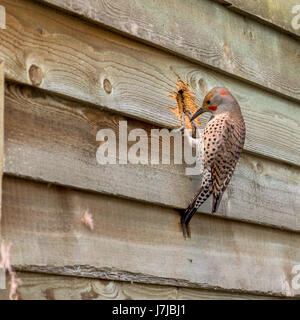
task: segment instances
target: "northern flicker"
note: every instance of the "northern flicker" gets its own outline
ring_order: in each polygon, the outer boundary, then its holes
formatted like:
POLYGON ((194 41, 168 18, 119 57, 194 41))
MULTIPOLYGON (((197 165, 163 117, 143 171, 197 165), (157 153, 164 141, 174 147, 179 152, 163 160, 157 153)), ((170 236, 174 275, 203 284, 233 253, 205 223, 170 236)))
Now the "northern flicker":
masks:
POLYGON ((182 229, 184 236, 190 236, 190 232, 188 226, 191 219, 197 210, 207 199, 213 193, 212 213, 216 212, 219 206, 223 194, 226 188, 229 183, 240 155, 243 149, 245 137, 245 123, 238 102, 227 89, 220 87, 215 87, 205 96, 202 107, 191 117, 191 121, 195 119, 201 114, 209 111, 212 115, 204 130, 204 158, 203 165, 204 169, 202 179, 201 186, 189 205, 182 213, 181 218, 182 229))

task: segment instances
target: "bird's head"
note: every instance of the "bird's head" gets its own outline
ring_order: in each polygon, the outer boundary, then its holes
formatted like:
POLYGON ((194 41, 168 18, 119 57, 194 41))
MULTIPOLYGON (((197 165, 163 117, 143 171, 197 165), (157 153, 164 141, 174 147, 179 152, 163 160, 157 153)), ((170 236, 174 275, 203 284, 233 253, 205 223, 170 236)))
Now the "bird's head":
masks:
POLYGON ((240 111, 239 105, 238 104, 236 100, 232 95, 226 88, 220 87, 215 87, 206 95, 203 101, 202 107, 197 110, 193 116, 192 115, 191 121, 198 117, 199 115, 203 113, 208 112, 212 113, 214 115, 226 112, 239 111, 240 111))

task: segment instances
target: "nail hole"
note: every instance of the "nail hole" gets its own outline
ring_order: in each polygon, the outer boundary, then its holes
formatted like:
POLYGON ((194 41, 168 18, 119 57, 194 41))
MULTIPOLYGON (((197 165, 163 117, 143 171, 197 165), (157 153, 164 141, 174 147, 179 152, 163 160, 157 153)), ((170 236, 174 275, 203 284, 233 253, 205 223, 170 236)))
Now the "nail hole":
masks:
POLYGON ((263 169, 262 165, 259 163, 257 163, 256 166, 259 173, 262 173, 263 169))
POLYGON ((109 95, 112 91, 112 86, 109 80, 108 79, 104 79, 103 84, 104 89, 109 95))

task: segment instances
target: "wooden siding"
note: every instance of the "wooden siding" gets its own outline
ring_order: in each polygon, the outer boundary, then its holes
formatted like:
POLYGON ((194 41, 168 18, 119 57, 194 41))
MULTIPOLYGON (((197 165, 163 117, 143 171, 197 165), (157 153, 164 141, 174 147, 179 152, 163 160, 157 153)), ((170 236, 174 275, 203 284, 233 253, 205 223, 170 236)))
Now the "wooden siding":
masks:
POLYGON ((76 19, 30 3, 19 1, 13 5, 10 0, 6 5, 7 17, 7 29, 5 33, 0 33, 0 54, 6 61, 6 75, 8 79, 32 85, 40 83, 38 87, 99 106, 166 127, 178 126, 179 122, 168 108, 173 102, 167 95, 165 90, 173 89, 178 75, 193 86, 194 90, 199 93, 198 100, 202 99, 206 88, 222 85, 229 88, 240 101, 247 125, 246 150, 293 164, 299 165, 300 151, 293 141, 300 140, 300 111, 299 104, 279 97, 252 86, 246 85, 240 82, 157 50, 89 25, 76 19), (109 79, 113 91, 108 95, 103 86, 104 79, 109 79), (37 20, 30 18, 33 16, 44 17, 37 20))
MULTIPOLYGON (((50 95, 29 87, 9 84, 6 87, 6 104, 5 121, 6 153, 5 173, 12 175, 64 185, 75 188, 104 193, 175 208, 185 208, 200 183, 199 177, 186 176, 184 165, 112 165, 99 165, 96 160, 96 153, 99 145, 96 141, 96 134, 99 129, 110 128, 118 134, 118 122, 127 120, 129 129, 142 128, 150 135, 150 131, 153 126, 134 120, 50 95)), ((232 182, 225 193, 218 214, 225 217, 265 224, 300 232, 300 220, 299 216, 300 208, 300 170, 291 166, 264 159, 255 155, 243 154, 235 173, 232 182)), ((209 203, 201 208, 203 212, 210 213, 211 208, 209 203)))
MULTIPOLYGON (((292 267, 300 262, 300 150, 297 144, 300 139, 300 48, 296 33, 288 29, 287 20, 282 20, 274 7, 267 9, 267 2, 254 9, 252 0, 246 4, 232 0, 228 8, 215 1, 201 0, 174 1, 118 0, 67 0, 3 0, 7 15, 7 29, 0 33, 0 58, 5 60, 5 92, 4 131, 2 118, 3 82, 0 82, 0 156, 3 156, 3 130, 5 159, 0 237, 13 243, 11 259, 23 282, 19 292, 22 299, 138 299, 221 299, 300 298, 300 291, 292 288, 292 267), (246 145, 231 182, 224 196, 218 213, 211 216, 208 202, 191 221, 192 239, 184 240, 180 229, 178 208, 185 208, 199 184, 199 177, 185 176, 185 165, 99 165, 96 161, 96 134, 99 129, 110 128, 117 132, 119 120, 127 120, 128 129, 143 128, 148 134, 152 128, 175 128, 180 123, 168 108, 175 103, 168 98, 166 90, 174 89, 178 75, 196 92, 199 104, 208 90, 215 86, 227 86, 240 102, 247 126, 246 145), (82 224, 80 219, 86 210, 93 215, 95 228, 92 232, 82 224)), ((7 299, 8 291, 0 291, 0 299, 7 299)), ((3 162, 0 157, 0 177, 3 162)))
POLYGON ((251 0, 216 0, 225 5, 230 9, 238 12, 262 22, 281 31, 287 32, 292 36, 299 39, 300 35, 300 29, 296 30, 296 29, 292 27, 292 21, 296 14, 292 10, 295 6, 299 5, 299 0, 265 0, 261 1, 251 0))
POLYGON ((293 267, 300 259, 300 238, 297 234, 220 219, 212 216, 196 215, 192 224, 192 237, 189 241, 183 238, 180 228, 178 211, 111 197, 99 194, 93 194, 12 178, 4 178, 3 214, 2 221, 4 239, 13 243, 12 259, 16 270, 64 274, 118 280, 201 288, 230 290, 234 292, 284 296, 295 296, 300 294, 290 286, 289 279, 293 267), (85 209, 93 214, 95 229, 91 231, 79 222, 85 209))
MULTIPOLYGON (((18 294, 22 300, 135 300, 139 299, 164 300, 217 300, 230 299, 234 300, 263 299, 280 299, 277 297, 270 297, 255 295, 238 294, 213 290, 212 291, 163 285, 157 285, 128 282, 113 281, 74 277, 50 275, 49 274, 29 273, 22 272, 18 274, 23 281, 18 290, 18 294)), ((0 291, 0 300, 8 300, 9 294, 8 290, 0 291)))
POLYGON ((43 0, 42 2, 60 7, 116 30, 192 60, 230 74, 235 77, 251 82, 268 89, 272 90, 299 101, 300 95, 300 65, 299 46, 297 40, 286 36, 253 20, 244 17, 211 0, 193 0, 185 1, 177 0, 169 1, 159 0, 149 4, 149 0, 124 0, 120 1, 88 0, 83 2, 79 0, 66 1, 60 0, 43 0))

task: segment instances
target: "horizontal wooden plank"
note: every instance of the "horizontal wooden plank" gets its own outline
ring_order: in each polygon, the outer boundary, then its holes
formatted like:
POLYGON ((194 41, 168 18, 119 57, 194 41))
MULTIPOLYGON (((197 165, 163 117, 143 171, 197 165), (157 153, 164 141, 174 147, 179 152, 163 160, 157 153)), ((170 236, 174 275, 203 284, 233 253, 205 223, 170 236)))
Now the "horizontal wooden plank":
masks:
POLYGON ((300 296, 300 292, 292 288, 291 282, 293 277, 292 267, 300 262, 300 238, 298 234, 220 219, 210 216, 198 215, 192 220, 192 239, 185 240, 181 234, 178 211, 97 194, 92 194, 6 177, 4 183, 2 228, 4 240, 14 243, 11 255, 11 260, 16 270, 41 272, 139 282, 228 291, 233 292, 285 296, 300 296), (79 220, 86 209, 93 215, 94 231, 89 230, 79 220))
POLYGON ((300 151, 293 142, 299 140, 300 114, 299 104, 284 99, 214 72, 157 50, 102 30, 72 18, 29 3, 25 6, 24 1, 18 1, 15 5, 7 4, 8 27, 6 32, 0 34, 1 43, 0 54, 7 59, 6 68, 7 77, 12 80, 35 85, 48 90, 97 105, 163 126, 172 127, 179 125, 179 121, 168 108, 173 102, 167 95, 165 90, 173 88, 178 75, 184 80, 191 84, 201 101, 207 88, 222 85, 228 87, 238 99, 241 104, 247 125, 246 150, 294 164, 299 165, 300 151), (35 15, 43 19, 30 19, 35 15))
POLYGON ((299 24, 300 19, 295 18, 299 10, 293 9, 295 7, 300 4, 298 0, 270 0, 258 1, 252 0, 248 1, 240 0, 216 0, 219 2, 226 5, 228 8, 236 11, 256 19, 273 27, 288 33, 298 39, 300 36, 300 28, 293 27, 292 23, 293 19, 298 22, 295 24, 299 24))
POLYGON ((210 0, 192 0, 185 2, 178 0, 169 1, 159 0, 152 3, 146 0, 104 0, 88 0, 83 2, 79 0, 66 1, 60 0, 42 0, 43 3, 54 5, 123 33, 197 62, 230 74, 235 77, 251 82, 268 89, 276 91, 290 98, 299 100, 300 94, 300 80, 298 76, 300 72, 299 53, 300 47, 298 41, 252 20, 228 10, 221 5, 210 0))
POLYGON ((2 42, 0 53, 7 59, 6 70, 8 78, 26 83, 38 85, 42 88, 66 95, 164 126, 172 127, 179 125, 178 120, 168 108, 173 102, 167 96, 165 90, 173 88, 178 75, 191 84, 201 100, 207 88, 222 85, 230 88, 241 104, 247 125, 247 135, 246 148, 250 151, 299 165, 300 151, 293 142, 299 140, 300 114, 299 104, 294 103, 231 79, 143 45, 139 45, 131 41, 125 40, 121 37, 87 25, 75 19, 51 12, 32 4, 24 6, 23 1, 19 1, 15 6, 7 5, 8 19, 8 30, 0 35, 2 42), (110 94, 105 91, 104 84, 106 79, 113 86, 110 94), (32 14, 44 17, 38 20, 31 19, 32 14), (34 46, 27 35, 34 39, 34 46))
MULTIPOLYGON (((262 296, 257 295, 237 294, 228 292, 212 291, 198 289, 186 288, 148 284, 92 279, 80 277, 61 276, 46 274, 19 272, 18 275, 22 282, 18 289, 19 300, 129 300, 209 300, 229 300, 241 300, 278 299, 278 297, 262 296)), ((0 300, 9 300, 9 290, 0 290, 0 300)))
MULTIPOLYGON (((100 143, 96 141, 96 134, 99 129, 110 128, 119 135, 119 121, 127 121, 128 129, 142 128, 150 135, 151 125, 134 120, 53 96, 29 87, 10 84, 6 85, 5 137, 5 173, 72 187, 119 196, 176 208, 185 208, 199 185, 199 179, 185 175, 185 165, 132 165, 99 165, 96 160, 97 149, 100 143)), ((300 186, 300 177, 298 168, 245 154, 240 160, 232 181, 224 195, 218 214, 226 217, 300 231, 300 186)), ((201 211, 212 212, 209 202, 201 211)), ((128 148, 134 143, 130 142, 128 148)))

